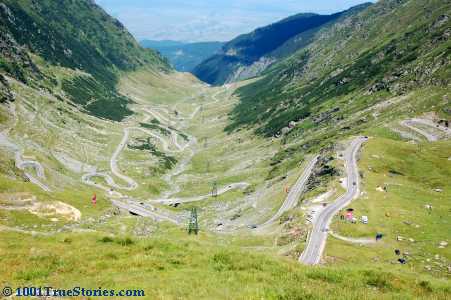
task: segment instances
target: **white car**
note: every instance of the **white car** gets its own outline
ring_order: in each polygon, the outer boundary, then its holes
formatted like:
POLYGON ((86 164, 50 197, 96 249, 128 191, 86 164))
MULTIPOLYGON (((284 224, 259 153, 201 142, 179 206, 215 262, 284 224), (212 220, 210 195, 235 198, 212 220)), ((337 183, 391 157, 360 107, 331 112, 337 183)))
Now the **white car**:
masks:
POLYGON ((361 223, 366 224, 368 224, 368 217, 366 216, 362 216, 361 219, 361 223))

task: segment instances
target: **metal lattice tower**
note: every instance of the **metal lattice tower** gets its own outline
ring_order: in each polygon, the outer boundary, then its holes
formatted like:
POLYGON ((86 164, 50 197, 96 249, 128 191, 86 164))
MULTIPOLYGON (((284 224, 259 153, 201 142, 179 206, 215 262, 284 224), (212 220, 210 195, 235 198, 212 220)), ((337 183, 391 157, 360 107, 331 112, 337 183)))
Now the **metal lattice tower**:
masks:
POLYGON ((213 182, 213 186, 212 188, 211 195, 216 198, 217 198, 218 194, 217 182, 215 182, 217 181, 213 182))
POLYGON ((198 221, 197 210, 196 208, 192 208, 191 210, 191 214, 188 227, 188 232, 189 234, 193 233, 197 235, 199 230, 198 221))

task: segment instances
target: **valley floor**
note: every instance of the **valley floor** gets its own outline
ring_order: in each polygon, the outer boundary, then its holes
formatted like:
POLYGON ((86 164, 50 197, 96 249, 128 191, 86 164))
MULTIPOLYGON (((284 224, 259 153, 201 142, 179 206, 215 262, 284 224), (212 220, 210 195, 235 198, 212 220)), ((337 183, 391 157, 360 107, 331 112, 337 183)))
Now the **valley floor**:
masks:
MULTIPOLYGON (((19 96, 9 108, 12 118, 4 122, 0 136, 0 264, 4 267, 0 275, 0 286, 46 285, 61 288, 80 286, 88 288, 144 289, 148 299, 382 299, 403 298, 446 299, 450 292, 449 278, 451 253, 448 245, 451 226, 448 221, 451 208, 451 145, 448 129, 436 127, 429 115, 400 113, 396 120, 374 122, 375 126, 334 140, 335 147, 308 152, 294 151, 288 163, 274 163, 274 157, 294 147, 302 148, 304 137, 294 141, 256 136, 250 128, 227 134, 223 129, 229 124, 229 112, 239 100, 233 93, 239 84, 213 88, 202 84, 185 74, 156 75, 143 70, 124 75, 119 86, 122 93, 135 101, 130 107, 136 113, 122 122, 112 122, 91 117, 43 92, 12 82, 13 87, 19 96), (368 215, 369 224, 346 222, 338 218, 337 212, 352 206, 355 216, 368 215), (199 213, 200 235, 188 237, 186 229, 190 217, 189 212, 194 206, 199 213), (325 176, 319 172, 325 163, 339 173, 325 176), (399 264, 394 249, 400 249, 408 264, 399 264), (383 233, 382 241, 366 244, 360 239, 371 240, 378 233, 383 233), (313 267, 298 263, 299 256, 304 263, 322 265, 313 267), (169 80, 177 89, 167 89, 169 80), (96 204, 91 203, 95 192, 96 204)), ((367 111, 368 115, 390 108, 380 104, 367 111)), ((311 135, 320 137, 325 128, 320 128, 311 135)))

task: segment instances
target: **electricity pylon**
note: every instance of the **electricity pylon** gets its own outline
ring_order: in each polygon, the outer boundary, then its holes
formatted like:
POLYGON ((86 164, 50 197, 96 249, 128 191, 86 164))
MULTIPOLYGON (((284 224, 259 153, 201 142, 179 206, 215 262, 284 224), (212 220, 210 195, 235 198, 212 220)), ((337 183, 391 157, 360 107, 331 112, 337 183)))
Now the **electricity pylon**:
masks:
POLYGON ((212 192, 211 190, 211 195, 216 198, 217 198, 218 194, 217 182, 216 181, 213 183, 212 192))
POLYGON ((192 208, 191 211, 191 216, 189 222, 188 228, 188 232, 189 234, 193 233, 197 235, 199 230, 197 213, 197 209, 196 208, 192 208))

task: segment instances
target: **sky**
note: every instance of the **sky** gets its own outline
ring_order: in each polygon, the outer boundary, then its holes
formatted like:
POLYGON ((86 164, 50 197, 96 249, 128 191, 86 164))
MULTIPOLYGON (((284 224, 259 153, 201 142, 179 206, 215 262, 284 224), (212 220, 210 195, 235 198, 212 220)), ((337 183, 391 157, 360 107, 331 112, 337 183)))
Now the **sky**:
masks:
POLYGON ((234 0, 94 0, 97 4, 104 8, 109 14, 119 19, 138 40, 149 39, 155 40, 198 41, 228 41, 240 34, 249 32, 259 27, 264 26, 289 16, 302 12, 311 12, 323 14, 328 14, 343 10, 358 4, 370 1, 360 0, 234 0))

